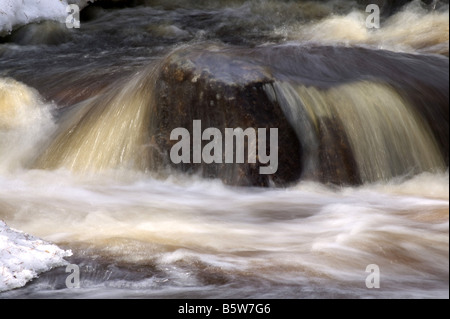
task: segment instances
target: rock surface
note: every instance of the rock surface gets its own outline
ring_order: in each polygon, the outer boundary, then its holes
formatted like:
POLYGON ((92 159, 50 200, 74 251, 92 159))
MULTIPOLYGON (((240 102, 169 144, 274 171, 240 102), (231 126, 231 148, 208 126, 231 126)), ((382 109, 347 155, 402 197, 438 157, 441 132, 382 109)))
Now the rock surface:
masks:
POLYGON ((172 130, 179 127, 185 128, 192 132, 192 120, 201 120, 203 128, 216 127, 222 132, 227 128, 267 128, 279 128, 279 162, 283 164, 273 176, 259 174, 259 164, 246 163, 242 164, 181 164, 175 166, 183 171, 200 172, 205 177, 221 178, 227 184, 246 186, 267 186, 272 183, 282 185, 294 182, 299 179, 301 171, 301 148, 294 131, 290 126, 278 105, 270 101, 262 87, 274 80, 263 66, 249 62, 245 59, 240 60, 226 52, 203 50, 184 51, 180 50, 166 59, 156 83, 155 94, 156 108, 152 116, 151 128, 154 140, 165 155, 162 161, 173 166, 167 153, 176 142, 169 139, 172 130))

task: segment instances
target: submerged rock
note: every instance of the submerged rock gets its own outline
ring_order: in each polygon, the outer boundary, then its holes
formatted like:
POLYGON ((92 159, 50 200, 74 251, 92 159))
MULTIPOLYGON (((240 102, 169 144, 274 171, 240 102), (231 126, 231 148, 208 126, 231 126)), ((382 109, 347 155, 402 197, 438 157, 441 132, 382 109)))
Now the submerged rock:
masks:
MULTIPOLYGON (((267 186, 272 183, 276 185, 284 185, 294 182, 300 178, 301 168, 301 148, 294 131, 290 126, 278 105, 270 100, 264 92, 264 85, 272 82, 273 78, 264 66, 252 63, 245 59, 236 59, 236 55, 221 51, 213 52, 209 50, 180 50, 166 59, 156 82, 155 93, 156 107, 151 117, 151 128, 153 140, 162 152, 160 160, 164 163, 185 171, 193 173, 199 172, 203 177, 219 178, 228 184, 246 186, 267 186), (196 164, 192 163, 173 164, 169 157, 169 151, 176 142, 170 140, 171 131, 179 127, 185 128, 192 132, 192 122, 197 119, 202 121, 203 128, 215 127, 224 133, 225 128, 267 128, 278 128, 279 162, 283 163, 274 175, 263 175, 259 173, 260 164, 247 163, 241 164, 196 164)), ((203 140, 203 146, 209 142, 203 140)))
MULTIPOLYGON (((425 57, 355 48, 305 47, 293 46, 272 46, 249 49, 206 47, 177 50, 165 59, 155 83, 154 98, 155 107, 151 117, 150 134, 153 145, 157 145, 158 152, 154 161, 163 163, 181 171, 200 174, 204 177, 219 178, 228 184, 261 186, 290 184, 301 179, 311 179, 327 183, 351 185, 423 171, 444 169, 448 161, 448 90, 444 86, 448 81, 443 70, 448 69, 448 60, 435 57, 425 57), (189 163, 173 164, 170 159, 170 149, 178 142, 170 139, 171 131, 180 127, 192 132, 192 120, 201 120, 203 129, 213 127, 222 131, 226 128, 279 128, 279 170, 273 175, 259 175, 259 164, 189 163), (405 112, 406 124, 390 125, 396 121, 403 121, 401 112, 405 112), (356 118, 352 113, 360 107, 364 109, 356 118), (352 119, 365 122, 353 128, 352 119), (366 132, 357 132, 365 125, 372 127, 366 132), (418 126, 415 133, 410 131, 413 125, 418 126), (416 151, 431 155, 417 156, 416 151), (372 86, 375 97, 370 96, 372 86), (344 93, 340 98, 339 89, 344 93), (378 114, 374 119, 370 114, 378 114), (348 103, 353 105, 346 109, 348 103)), ((203 146, 210 141, 203 141, 203 146)))

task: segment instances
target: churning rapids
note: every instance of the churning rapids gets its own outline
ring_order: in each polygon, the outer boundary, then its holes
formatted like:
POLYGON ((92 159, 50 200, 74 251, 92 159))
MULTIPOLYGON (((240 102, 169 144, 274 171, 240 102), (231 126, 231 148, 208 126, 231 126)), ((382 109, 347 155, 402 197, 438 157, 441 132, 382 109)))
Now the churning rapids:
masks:
POLYGON ((44 16, 31 23, 0 20, 0 88, 0 222, 0 298, 123 298, 449 298, 449 193, 448 152, 449 16, 448 1, 436 1, 428 5, 418 1, 382 9, 381 29, 366 29, 365 1, 277 1, 273 0, 169 1, 148 0, 113 6, 104 0, 81 11, 81 29, 67 29, 59 17, 44 16), (257 176, 258 166, 249 164, 176 165, 168 161, 171 129, 188 126, 195 118, 212 127, 279 127, 279 170, 273 177, 257 176), (20 248, 7 243, 11 228, 25 232, 16 238, 38 245, 37 237, 48 243, 44 252, 54 256, 47 264, 31 252, 14 265, 7 252, 20 248), (80 289, 69 289, 66 285, 66 263, 80 266, 80 289), (380 268, 380 289, 366 288, 367 266, 375 263, 380 268), (37 273, 20 284, 5 273, 22 265, 37 273))

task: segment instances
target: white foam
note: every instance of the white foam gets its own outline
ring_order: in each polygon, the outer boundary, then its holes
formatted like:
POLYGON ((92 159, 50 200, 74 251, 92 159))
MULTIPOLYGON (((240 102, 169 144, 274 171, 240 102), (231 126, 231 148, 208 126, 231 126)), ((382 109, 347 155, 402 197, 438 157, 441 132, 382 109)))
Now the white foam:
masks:
POLYGON ((56 128, 51 114, 52 104, 45 103, 39 93, 34 89, 22 83, 9 78, 0 78, 0 152, 2 155, 0 159, 0 172, 9 172, 25 167, 34 157, 39 148, 39 143, 44 141, 51 133, 56 128))
POLYGON ((0 35, 11 32, 14 29, 19 26, 35 22, 38 22, 46 20, 52 20, 61 22, 65 22, 67 15, 66 10, 67 4, 77 4, 81 8, 85 7, 88 2, 93 2, 96 0, 24 0, 20 1, 16 0, 0 0, 0 35))
POLYGON ((424 9, 419 1, 413 1, 397 13, 382 21, 379 29, 371 29, 366 27, 367 13, 356 9, 345 15, 333 14, 323 19, 308 24, 300 23, 276 29, 276 34, 284 36, 289 40, 316 43, 328 45, 360 45, 400 52, 444 53, 448 54, 449 40, 449 15, 448 6, 436 11, 431 11, 424 9))
POLYGON ((73 255, 71 251, 65 251, 52 244, 43 241, 37 238, 27 234, 10 228, 2 221, 0 221, 0 292, 24 286, 29 281, 35 278, 41 273, 50 270, 55 267, 66 265, 67 263, 63 258, 73 255))

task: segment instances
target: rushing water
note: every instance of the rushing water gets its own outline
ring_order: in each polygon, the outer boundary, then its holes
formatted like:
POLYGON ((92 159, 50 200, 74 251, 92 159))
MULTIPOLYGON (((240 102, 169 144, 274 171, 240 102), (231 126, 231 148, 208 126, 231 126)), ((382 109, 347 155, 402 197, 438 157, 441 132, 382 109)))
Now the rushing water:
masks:
MULTIPOLYGON (((0 46, 0 218, 10 226, 72 250, 73 254, 67 261, 79 265, 81 272, 81 289, 67 289, 65 268, 59 268, 43 274, 23 288, 0 293, 0 298, 23 297, 70 297, 301 298, 449 298, 449 185, 448 160, 441 150, 441 141, 433 135, 439 131, 424 120, 399 88, 370 78, 351 83, 346 77, 359 71, 358 50, 348 63, 355 69, 347 70, 336 62, 322 68, 323 74, 311 74, 308 79, 312 84, 322 83, 320 88, 295 82, 289 71, 300 67, 296 65, 277 65, 278 80, 264 88, 270 98, 278 102, 310 155, 304 161, 305 170, 317 171, 317 138, 309 133, 324 123, 324 119, 339 119, 355 157, 361 186, 337 186, 311 181, 307 178, 287 188, 259 188, 226 186, 222 182, 153 167, 151 154, 145 151, 155 98, 155 75, 165 57, 173 51, 217 47, 234 52, 271 45, 357 47, 378 51, 387 56, 399 51, 398 61, 421 68, 423 64, 408 62, 418 56, 431 64, 447 66, 431 74, 418 74, 414 80, 404 79, 405 75, 417 73, 414 68, 398 75, 402 84, 413 85, 415 91, 428 96, 448 95, 448 89, 436 83, 442 74, 448 76, 448 5, 439 4, 436 11, 415 1, 396 14, 382 19, 382 29, 366 30, 364 7, 352 1, 148 1, 146 6, 109 9, 93 7, 82 12, 81 30, 69 30, 59 23, 50 22, 25 26, 6 38, 0 46), (366 289, 366 266, 377 264, 381 272, 381 289, 366 289), (419 78, 434 85, 435 91, 422 89, 419 78)), ((382 66, 374 70, 394 79, 382 66)))

